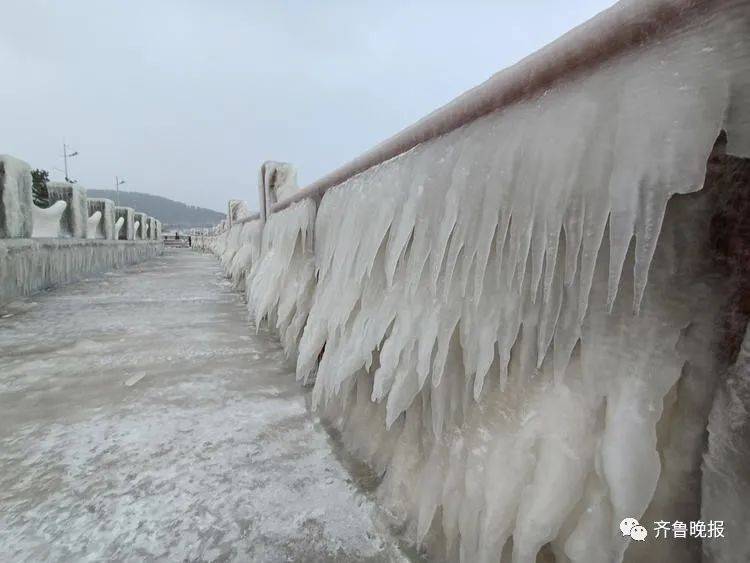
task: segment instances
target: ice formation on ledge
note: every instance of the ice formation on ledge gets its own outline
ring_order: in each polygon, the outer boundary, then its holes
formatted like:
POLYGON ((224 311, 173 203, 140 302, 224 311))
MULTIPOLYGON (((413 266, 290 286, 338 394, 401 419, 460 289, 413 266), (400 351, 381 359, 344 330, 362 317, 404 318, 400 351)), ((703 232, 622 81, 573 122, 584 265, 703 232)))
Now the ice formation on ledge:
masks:
POLYGON ((65 201, 59 200, 47 208, 40 208, 32 203, 32 211, 33 227, 32 238, 57 238, 61 236, 61 220, 67 206, 65 201))
POLYGON ((32 182, 30 165, 9 155, 0 155, 0 238, 29 238, 32 234, 32 182))
MULTIPOLYGON (((520 102, 410 150, 325 192, 318 209, 308 200, 268 217, 258 252, 257 234, 237 225, 217 236, 212 246, 227 269, 244 270, 249 310, 278 330, 288 354, 298 349, 297 377, 314 382, 313 401, 340 431, 347 446, 384 475, 377 494, 404 532, 439 558, 469 562, 532 562, 547 555, 564 562, 700 561, 700 546, 692 542, 632 542, 622 536, 618 524, 625 517, 654 521, 726 520, 722 507, 731 507, 729 526, 737 537, 747 525, 747 444, 732 441, 748 425, 747 342, 730 373, 728 387, 712 408, 713 392, 722 385, 721 324, 734 282, 716 269, 710 236, 718 189, 703 190, 707 160, 722 129, 728 133, 728 153, 749 157, 748 14, 742 5, 614 60, 588 74, 557 85, 536 99, 520 102), (701 469, 709 412, 709 452, 701 469)), ((747 561, 749 547, 740 539, 705 548, 718 561, 747 561)))

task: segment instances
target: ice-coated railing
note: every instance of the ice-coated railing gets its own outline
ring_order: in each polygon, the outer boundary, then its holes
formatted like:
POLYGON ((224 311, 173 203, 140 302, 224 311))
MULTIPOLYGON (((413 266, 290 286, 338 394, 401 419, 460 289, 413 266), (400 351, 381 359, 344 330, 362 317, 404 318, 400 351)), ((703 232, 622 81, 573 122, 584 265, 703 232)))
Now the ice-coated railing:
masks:
POLYGON ((70 183, 52 182, 47 184, 49 208, 39 208, 33 203, 31 168, 27 163, 8 155, 0 155, 0 303, 38 290, 75 280, 82 274, 102 271, 143 260, 161 252, 161 222, 141 214, 144 226, 137 234, 134 225, 134 211, 130 208, 116 207, 110 199, 88 199, 84 188, 70 183), (135 243, 142 238, 158 244, 135 243))
POLYGON ((747 320, 750 294, 750 194, 750 10, 748 1, 622 2, 316 183, 276 203, 266 195, 272 182, 264 164, 259 177, 260 217, 221 225, 213 233, 197 235, 193 247, 217 253, 234 283, 244 290, 251 314, 277 331, 289 356, 296 358, 298 378, 313 385, 313 403, 341 435, 346 446, 384 476, 377 495, 406 537, 439 559, 470 561, 648 561, 750 560, 750 546, 743 531, 750 525, 750 417, 747 320), (658 520, 721 522, 724 536, 665 541, 653 539, 653 524, 658 520), (624 518, 636 518, 649 529, 646 542, 622 533, 619 524, 624 518))

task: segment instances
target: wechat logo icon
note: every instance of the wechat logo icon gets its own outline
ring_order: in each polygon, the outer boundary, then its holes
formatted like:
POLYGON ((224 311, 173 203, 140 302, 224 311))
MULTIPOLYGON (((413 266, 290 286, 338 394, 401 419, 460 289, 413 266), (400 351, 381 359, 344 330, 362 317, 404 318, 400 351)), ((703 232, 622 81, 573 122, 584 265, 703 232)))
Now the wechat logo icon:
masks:
POLYGON ((628 536, 637 541, 645 541, 648 534, 646 528, 640 525, 637 519, 633 518, 624 518, 620 524, 620 529, 623 536, 628 536))

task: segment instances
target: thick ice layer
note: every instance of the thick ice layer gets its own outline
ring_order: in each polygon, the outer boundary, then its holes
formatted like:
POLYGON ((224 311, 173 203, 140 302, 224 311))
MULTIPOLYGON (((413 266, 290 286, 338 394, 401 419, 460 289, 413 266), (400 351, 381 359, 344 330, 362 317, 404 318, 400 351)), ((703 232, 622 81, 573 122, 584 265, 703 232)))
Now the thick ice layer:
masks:
POLYGON ((32 234, 32 181, 30 167, 27 163, 8 155, 0 155, 0 238, 29 238, 32 234))
POLYGON ((61 220, 67 206, 65 201, 60 200, 46 208, 40 208, 32 203, 32 208, 33 230, 32 237, 37 238, 57 238, 61 236, 61 220))
POLYGON ((247 299, 250 312, 257 322, 266 319, 270 326, 277 330, 287 355, 295 354, 306 321, 315 284, 315 260, 313 248, 313 236, 315 221, 315 205, 312 201, 306 200, 293 205, 281 212, 270 216, 263 229, 260 259, 254 263, 246 278, 247 299))

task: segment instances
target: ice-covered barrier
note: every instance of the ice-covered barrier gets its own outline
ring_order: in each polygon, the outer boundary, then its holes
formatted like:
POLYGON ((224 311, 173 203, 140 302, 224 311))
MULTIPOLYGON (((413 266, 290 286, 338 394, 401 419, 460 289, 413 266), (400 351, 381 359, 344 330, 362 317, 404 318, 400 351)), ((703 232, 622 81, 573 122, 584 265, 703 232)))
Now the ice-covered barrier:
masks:
MULTIPOLYGON (((32 202, 32 177, 29 165, 11 156, 0 156, 0 304, 13 298, 27 295, 37 290, 58 285, 77 279, 82 275, 98 272, 147 259, 162 251, 162 244, 156 240, 161 225, 158 221, 140 214, 144 225, 152 224, 153 240, 138 244, 133 241, 134 234, 133 209, 117 207, 117 221, 113 202, 105 199, 87 199, 85 189, 69 183, 52 182, 47 184, 50 207, 41 209, 32 202)), ((143 237, 148 237, 148 231, 144 228, 143 237)))
POLYGON ((66 201, 59 200, 47 208, 40 208, 32 203, 33 238, 57 238, 61 236, 61 220, 67 205, 66 201))
POLYGON ((117 237, 120 240, 133 240, 136 238, 135 225, 135 213, 134 208, 117 206, 115 209, 115 215, 118 221, 121 219, 123 220, 122 226, 117 237))
MULTIPOLYGON (((747 3, 626 2, 600 17, 606 27, 586 24, 579 33, 588 48, 567 37, 491 81, 492 87, 471 92, 327 179, 281 202, 260 201, 268 212, 260 253, 244 271, 249 310, 278 330, 288 353, 298 348, 297 376, 314 384, 313 401, 340 432, 346 446, 384 475, 377 494, 404 534, 439 559, 477 561, 685 561, 742 561, 749 560, 748 434, 747 348, 737 349, 746 332, 750 286, 746 264, 750 240, 746 208, 750 149, 750 14, 747 3), (653 522, 723 521, 727 529, 724 541, 633 541, 618 528, 624 517, 653 522), (588 66, 554 67, 556 48, 568 63, 589 56, 588 66), (504 93, 494 112, 484 110, 495 89, 504 93), (602 55, 616 39, 631 42, 626 49, 602 55), (465 120, 450 130, 454 110, 465 120), (539 78, 546 72, 558 73, 556 80, 539 78)), ((244 235, 236 226, 218 232, 209 243, 228 269, 244 267, 234 261, 244 235)))
POLYGON ((47 186, 50 206, 59 201, 64 201, 66 206, 61 219, 61 236, 75 238, 86 238, 87 234, 88 210, 86 192, 85 188, 71 184, 62 182, 50 182, 47 186))
POLYGON ((112 200, 100 198, 91 198, 87 200, 89 217, 90 218, 98 212, 100 216, 98 221, 91 221, 88 226, 87 238, 114 240, 115 238, 114 232, 115 218, 114 203, 112 200))
POLYGON ((32 236, 32 192, 31 188, 32 182, 30 165, 9 155, 0 155, 0 238, 26 238, 32 236))
POLYGON ((137 242, 133 241, 127 242, 108 240, 85 240, 65 238, 61 239, 0 239, 0 304, 35 292, 75 281, 88 274, 98 273, 147 260, 163 252, 163 245, 152 241, 137 242))

